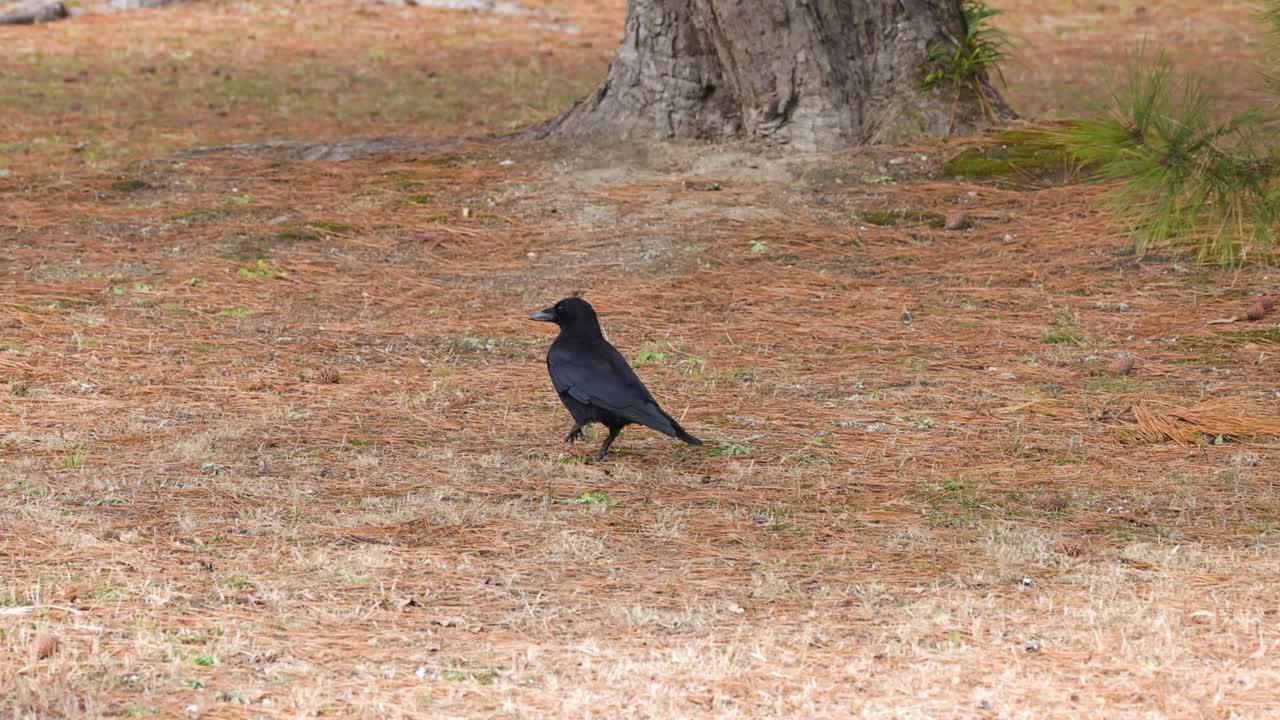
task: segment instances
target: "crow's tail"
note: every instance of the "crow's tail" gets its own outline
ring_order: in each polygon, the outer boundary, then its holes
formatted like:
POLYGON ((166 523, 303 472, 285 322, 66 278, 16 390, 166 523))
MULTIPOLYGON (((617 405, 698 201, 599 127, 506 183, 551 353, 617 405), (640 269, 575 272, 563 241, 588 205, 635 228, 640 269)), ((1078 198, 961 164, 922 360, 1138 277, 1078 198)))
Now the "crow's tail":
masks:
POLYGON ((655 404, 649 406, 651 410, 646 416, 633 416, 626 418, 630 421, 645 425, 653 429, 694 446, 701 446, 703 442, 690 434, 670 415, 655 404))
POLYGON ((672 420, 672 424, 675 430, 675 437, 693 446, 699 446, 703 445, 703 441, 691 435, 682 427, 676 421, 672 420))

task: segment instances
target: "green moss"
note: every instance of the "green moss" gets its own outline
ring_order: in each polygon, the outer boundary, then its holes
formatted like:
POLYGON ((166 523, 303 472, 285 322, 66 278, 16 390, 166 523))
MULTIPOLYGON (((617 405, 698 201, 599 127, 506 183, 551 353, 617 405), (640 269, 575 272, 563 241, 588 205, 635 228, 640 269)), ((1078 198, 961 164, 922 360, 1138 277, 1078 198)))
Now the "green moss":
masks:
POLYGON ((152 189, 153 186, 142 180, 134 178, 122 179, 112 183, 111 188, 114 192, 129 193, 152 189))
POLYGON ((263 238, 265 243, 271 245, 286 245, 301 242, 320 240, 320 234, 310 227, 302 226, 292 226, 284 228, 275 234, 263 238))
POLYGON ((997 136, 997 142, 964 150, 946 163, 942 171, 944 175, 961 178, 1012 181, 1022 184, 1030 182, 1061 181, 1076 168, 1064 147, 1049 140, 1044 134, 1027 131, 1007 131, 997 136))
POLYGON ((424 183, 422 179, 410 173, 395 171, 384 174, 384 179, 386 184, 396 191, 405 192, 414 192, 423 189, 424 183))
POLYGON ((221 255, 229 259, 251 262, 261 260, 268 256, 277 248, 299 243, 319 240, 322 236, 317 230, 307 226, 286 226, 272 234, 253 237, 232 237, 223 245, 221 255))
POLYGON ((340 222, 324 220, 314 220, 308 222, 306 226, 322 231, 337 234, 347 233, 352 229, 351 226, 340 222))
POLYGON ((1071 331, 1060 330, 1047 333, 1043 338, 1044 344, 1078 344, 1084 341, 1084 336, 1077 332, 1071 331))
POLYGON ((192 210, 176 214, 169 217, 170 221, 180 222, 186 224, 197 224, 215 221, 230 215, 233 211, 226 209, 197 208, 192 210))
POLYGON ((859 218, 869 224, 879 226, 928 225, 932 227, 943 227, 945 220, 944 216, 935 212, 905 208, 895 208, 884 210, 868 210, 860 213, 859 218))
POLYGON ((418 158, 416 161, 424 164, 436 166, 457 166, 462 164, 461 159, 458 155, 450 153, 444 153, 418 158))

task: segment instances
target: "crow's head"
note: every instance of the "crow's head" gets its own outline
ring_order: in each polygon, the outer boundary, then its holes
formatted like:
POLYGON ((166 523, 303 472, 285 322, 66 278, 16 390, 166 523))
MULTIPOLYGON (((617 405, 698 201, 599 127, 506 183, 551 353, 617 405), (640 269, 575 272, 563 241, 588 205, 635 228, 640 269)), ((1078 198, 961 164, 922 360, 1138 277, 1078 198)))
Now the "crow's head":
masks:
POLYGON ((600 332, 597 316, 591 305, 580 297, 571 297, 560 301, 551 307, 540 311, 530 316, 530 320, 550 322, 556 323, 563 330, 574 332, 600 332))

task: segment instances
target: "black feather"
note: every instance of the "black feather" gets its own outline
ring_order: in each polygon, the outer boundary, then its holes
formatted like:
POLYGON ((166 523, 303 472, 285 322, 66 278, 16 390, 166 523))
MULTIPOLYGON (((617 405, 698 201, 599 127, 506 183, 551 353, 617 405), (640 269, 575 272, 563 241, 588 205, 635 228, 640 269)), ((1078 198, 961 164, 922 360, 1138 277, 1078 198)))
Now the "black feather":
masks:
POLYGON ((692 445, 701 445, 702 441, 685 431, 678 422, 662 409, 624 358, 603 336, 594 309, 581 298, 569 298, 535 315, 534 319, 556 322, 561 332, 550 348, 547 357, 548 370, 554 387, 575 421, 575 426, 566 439, 570 441, 580 436, 581 426, 597 421, 609 429, 610 435, 597 455, 597 460, 602 459, 622 428, 629 424, 640 424, 692 445))

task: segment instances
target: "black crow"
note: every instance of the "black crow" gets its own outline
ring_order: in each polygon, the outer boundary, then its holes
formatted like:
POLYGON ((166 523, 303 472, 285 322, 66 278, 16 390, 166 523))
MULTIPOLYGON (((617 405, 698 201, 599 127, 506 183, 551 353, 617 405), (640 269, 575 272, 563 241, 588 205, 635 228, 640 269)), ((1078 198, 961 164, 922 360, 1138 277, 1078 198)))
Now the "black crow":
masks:
POLYGON ((694 446, 703 445, 702 441, 686 432, 672 417, 662 410, 622 355, 604 338, 595 312, 590 303, 572 296, 532 315, 531 320, 557 323, 561 331, 547 354, 547 365, 553 386, 576 422, 564 441, 583 439, 582 427, 592 422, 598 422, 608 427, 609 435, 594 458, 601 462, 622 429, 629 424, 641 424, 694 446))

